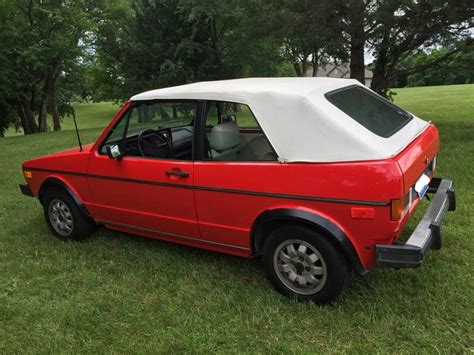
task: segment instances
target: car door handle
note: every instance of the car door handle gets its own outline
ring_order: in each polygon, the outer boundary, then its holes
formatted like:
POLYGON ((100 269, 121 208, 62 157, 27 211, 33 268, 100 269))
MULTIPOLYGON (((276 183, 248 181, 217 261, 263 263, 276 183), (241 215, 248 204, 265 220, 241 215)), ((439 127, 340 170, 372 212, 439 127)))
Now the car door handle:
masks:
POLYGON ((169 170, 171 171, 167 171, 164 173, 168 176, 175 176, 183 178, 188 177, 189 177, 189 174, 190 173, 177 170, 169 170))

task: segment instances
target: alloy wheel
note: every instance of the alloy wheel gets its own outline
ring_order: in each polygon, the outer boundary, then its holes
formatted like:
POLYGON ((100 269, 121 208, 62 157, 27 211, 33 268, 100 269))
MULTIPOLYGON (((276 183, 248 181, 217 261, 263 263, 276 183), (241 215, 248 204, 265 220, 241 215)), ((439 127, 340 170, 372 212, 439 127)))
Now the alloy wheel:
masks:
POLYGON ((288 288, 297 293, 306 295, 313 294, 319 291, 324 287, 327 277, 327 268, 324 259, 319 251, 309 243, 302 240, 294 239, 288 239, 279 244, 274 252, 273 259, 273 265, 278 277, 288 288))
POLYGON ((50 202, 49 207, 49 217, 51 224, 56 232, 60 235, 64 237, 68 237, 72 233, 74 225, 73 217, 71 212, 69 208, 62 200, 55 199, 50 202))

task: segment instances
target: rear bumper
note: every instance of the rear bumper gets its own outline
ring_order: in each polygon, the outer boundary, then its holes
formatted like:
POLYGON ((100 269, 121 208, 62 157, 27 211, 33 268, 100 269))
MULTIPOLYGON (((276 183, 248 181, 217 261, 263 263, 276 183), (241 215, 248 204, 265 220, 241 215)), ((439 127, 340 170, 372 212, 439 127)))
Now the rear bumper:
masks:
POLYGON ((21 183, 23 184, 19 184, 20 189, 23 195, 29 196, 30 197, 34 197, 34 195, 31 190, 28 184, 26 183, 21 183))
POLYGON ((443 222, 444 218, 448 211, 454 211, 456 207, 454 188, 453 182, 449 180, 437 178, 433 178, 429 186, 428 193, 435 193, 433 200, 420 222, 405 244, 395 245, 376 245, 376 265, 380 267, 408 268, 421 266, 427 253, 431 249, 441 249, 441 236, 440 229, 443 222))

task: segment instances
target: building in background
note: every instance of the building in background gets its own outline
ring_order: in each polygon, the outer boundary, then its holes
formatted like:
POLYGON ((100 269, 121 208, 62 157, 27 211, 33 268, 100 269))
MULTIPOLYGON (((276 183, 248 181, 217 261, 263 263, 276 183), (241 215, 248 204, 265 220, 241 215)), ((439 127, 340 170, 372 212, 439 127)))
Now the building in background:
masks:
MULTIPOLYGON (((318 69, 316 77, 323 77, 344 78, 350 78, 350 69, 348 64, 334 65, 336 64, 329 64, 325 65, 321 65, 318 69)), ((370 87, 373 76, 373 72, 365 67, 365 85, 370 87)), ((307 76, 310 77, 312 76, 312 69, 307 71, 307 76)))

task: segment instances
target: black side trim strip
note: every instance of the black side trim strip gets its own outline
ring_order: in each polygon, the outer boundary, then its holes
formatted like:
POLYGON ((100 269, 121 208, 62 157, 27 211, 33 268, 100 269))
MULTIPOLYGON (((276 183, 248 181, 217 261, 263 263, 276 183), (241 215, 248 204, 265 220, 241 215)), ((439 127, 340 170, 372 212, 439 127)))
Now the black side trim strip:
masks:
POLYGON ((195 186, 194 189, 199 190, 222 192, 228 193, 260 196, 278 198, 291 199, 324 202, 350 204, 368 205, 375 206, 387 206, 390 204, 387 202, 367 201, 357 200, 353 200, 333 198, 318 197, 299 195, 292 195, 277 193, 267 193, 254 191, 244 190, 225 189, 219 188, 207 187, 195 186))
POLYGON ((193 189, 198 190, 218 192, 249 195, 260 196, 275 198, 279 198, 322 202, 333 203, 352 204, 376 206, 388 206, 390 202, 371 201, 344 199, 308 196, 300 195, 293 195, 277 193, 270 193, 245 190, 241 190, 218 188, 203 186, 194 186, 179 184, 167 183, 145 180, 141 180, 117 177, 98 175, 89 174, 74 172, 36 168, 26 168, 24 169, 70 175, 77 176, 81 176, 99 179, 104 179, 116 181, 121 181, 134 183, 177 188, 193 189))
POLYGON ((142 180, 126 178, 116 177, 110 176, 89 174, 83 173, 73 172, 58 170, 53 170, 37 168, 26 168, 24 169, 46 172, 61 174, 86 177, 98 179, 127 182, 141 184, 145 184, 158 186, 171 187, 190 189, 193 189, 193 186, 187 185, 169 183, 165 183, 147 180, 142 180))
POLYGON ((97 221, 102 224, 114 225, 116 226, 134 229, 139 230, 146 232, 150 232, 154 233, 161 234, 186 240, 202 242, 205 243, 220 246, 247 251, 251 251, 251 249, 243 247, 222 243, 210 241, 198 238, 190 237, 172 233, 151 229, 125 224, 110 221, 102 220, 97 221))

